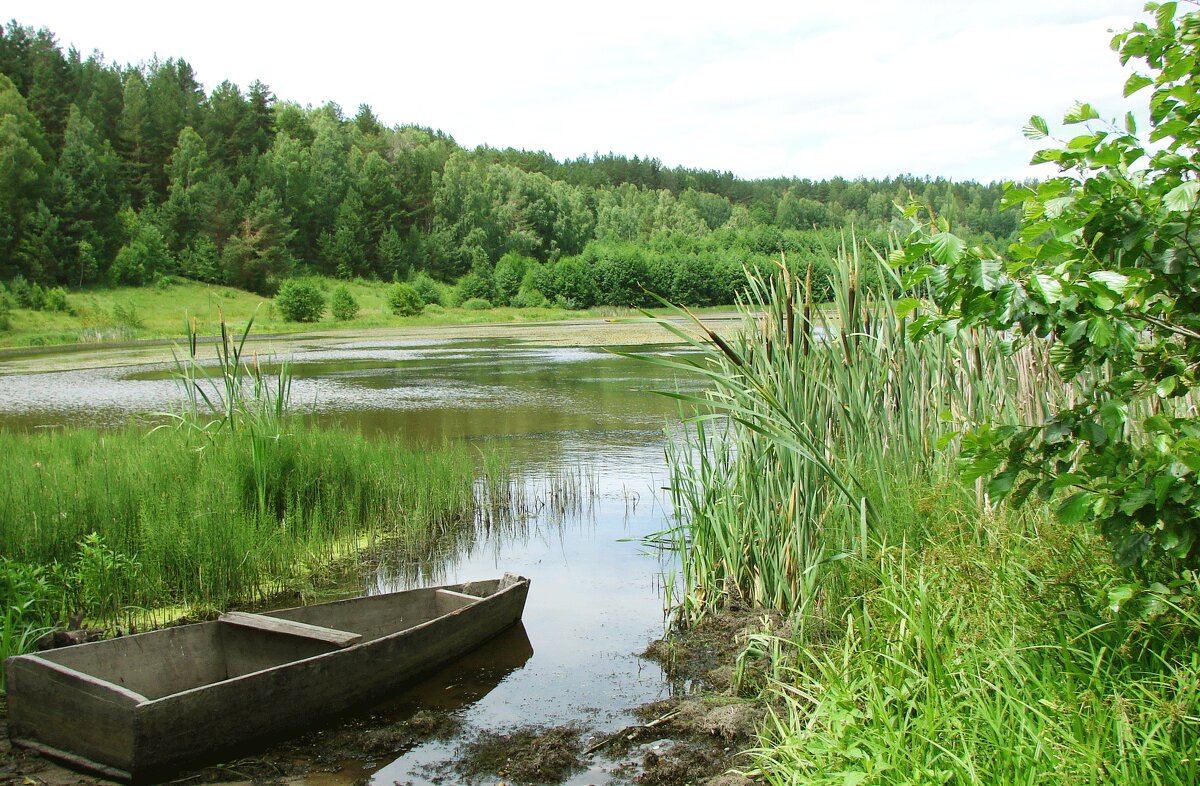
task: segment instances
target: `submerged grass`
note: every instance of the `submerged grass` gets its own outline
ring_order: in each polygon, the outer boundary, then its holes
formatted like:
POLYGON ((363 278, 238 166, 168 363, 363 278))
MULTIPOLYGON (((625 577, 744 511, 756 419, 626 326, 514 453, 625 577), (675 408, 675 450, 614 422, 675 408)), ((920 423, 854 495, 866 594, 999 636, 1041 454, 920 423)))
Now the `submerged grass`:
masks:
POLYGON ((901 289, 883 261, 852 246, 837 255, 834 310, 813 310, 806 287, 781 268, 774 280, 752 280, 741 331, 731 340, 701 328, 698 336, 673 328, 697 349, 696 361, 656 361, 707 377, 711 393, 675 396, 701 410, 669 451, 676 522, 656 542, 680 552, 679 582, 667 588, 681 625, 733 605, 779 609, 792 616, 789 636, 762 635, 746 651, 767 656, 772 674, 762 699, 776 709, 750 758, 752 770, 771 784, 1084 783, 1192 784, 1200 779, 1200 658, 1195 645, 1200 628, 1195 592, 1155 590, 1148 601, 1122 603, 1128 577, 1117 574, 1101 544, 1088 532, 1060 526, 1042 509, 1017 514, 992 504, 980 485, 965 488, 954 476, 955 430, 979 421, 1030 423, 1070 402, 1076 393, 1053 374, 1038 343, 1014 355, 998 338, 964 332, 911 344, 904 330, 906 304, 885 289, 866 294, 857 283, 863 264, 880 264, 881 280, 901 289))

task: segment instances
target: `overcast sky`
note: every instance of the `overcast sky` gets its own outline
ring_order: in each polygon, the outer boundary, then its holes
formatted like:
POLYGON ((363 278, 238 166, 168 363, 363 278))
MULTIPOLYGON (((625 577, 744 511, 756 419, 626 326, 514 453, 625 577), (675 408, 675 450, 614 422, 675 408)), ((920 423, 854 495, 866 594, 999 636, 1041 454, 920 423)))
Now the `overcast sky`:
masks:
POLYGON ((1121 115, 1129 106, 1119 97, 1126 73, 1109 47, 1111 33, 1142 17, 1140 0, 932 0, 785 2, 570 2, 321 2, 82 2, 7 0, 1 13, 25 25, 50 28, 63 46, 104 53, 110 62, 142 62, 156 55, 188 60, 207 90, 227 79, 245 88, 259 78, 280 98, 308 105, 335 101, 350 115, 367 102, 386 125, 413 123, 443 129, 461 144, 544 150, 559 158, 609 151, 660 158, 665 164, 732 171, 744 177, 795 176, 814 178, 926 174, 988 181, 1049 173, 1026 167, 1035 148, 1019 129, 1033 112, 1055 121, 1076 100, 1090 100, 1106 118, 1121 115))

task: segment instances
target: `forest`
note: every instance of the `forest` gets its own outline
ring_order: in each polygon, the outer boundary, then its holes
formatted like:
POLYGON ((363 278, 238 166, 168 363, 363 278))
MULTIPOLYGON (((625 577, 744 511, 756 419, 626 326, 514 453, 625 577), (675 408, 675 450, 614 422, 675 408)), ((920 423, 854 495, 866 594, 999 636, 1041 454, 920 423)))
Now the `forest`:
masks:
MULTIPOLYGON (((665 166, 657 158, 598 153, 561 161, 544 152, 461 146, 446 132, 416 125, 386 126, 366 104, 349 117, 338 104, 299 107, 257 80, 246 89, 225 80, 207 92, 190 65, 179 57, 122 66, 60 45, 53 32, 12 22, 0 30, 0 272, 14 306, 61 308, 65 288, 147 285, 171 277, 223 284, 270 296, 289 277, 308 275, 405 282, 420 274, 460 286, 461 300, 479 297, 495 305, 585 307, 652 303, 647 290, 689 305, 731 304, 745 268, 772 263, 783 252, 795 266, 821 265, 846 230, 883 245, 898 216, 895 205, 917 198, 971 237, 986 241, 1011 239, 1018 217, 998 209, 1003 185, 903 176, 875 180, 743 179, 730 173, 665 166)), ((814 276, 819 292, 829 274, 821 267, 814 276)))

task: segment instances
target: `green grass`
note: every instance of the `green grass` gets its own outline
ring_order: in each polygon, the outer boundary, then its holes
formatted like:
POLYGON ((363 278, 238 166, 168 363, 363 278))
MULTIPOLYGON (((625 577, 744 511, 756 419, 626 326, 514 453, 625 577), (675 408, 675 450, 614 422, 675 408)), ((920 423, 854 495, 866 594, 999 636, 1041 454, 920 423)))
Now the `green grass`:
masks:
POLYGON ((942 494, 920 540, 875 548, 868 560, 852 560, 844 567, 858 594, 840 617, 827 622, 837 635, 799 635, 776 648, 776 681, 771 690, 776 708, 749 763, 769 784, 1055 784, 1059 783, 1192 784, 1200 781, 1200 654, 1195 647, 1200 611, 1192 601, 1160 602, 1157 610, 1111 610, 1108 592, 1120 582, 1098 537, 1053 523, 1047 514, 981 516, 970 498, 948 503, 942 494))
POLYGON ((507 307, 476 311, 453 307, 413 317, 393 316, 385 303, 390 283, 320 279, 327 298, 335 286, 345 283, 361 306, 357 318, 347 321, 334 320, 327 309, 319 323, 288 322, 280 318, 269 298, 224 286, 174 279, 160 286, 101 288, 69 291, 68 299, 74 313, 33 311, 19 308, 11 312, 11 328, 0 332, 0 347, 46 346, 79 343, 107 343, 160 338, 174 338, 179 335, 185 314, 196 318, 198 331, 207 337, 218 334, 221 313, 229 324, 244 325, 253 317, 259 333, 281 334, 315 330, 344 329, 356 330, 375 328, 550 321, 632 314, 629 310, 606 308, 576 311, 554 308, 523 309, 507 307))
POLYGON ((29 566, 59 566, 68 572, 90 572, 70 602, 99 622, 113 624, 154 617, 154 609, 218 608, 260 600, 286 590, 304 589, 312 573, 382 541, 431 542, 472 524, 478 452, 462 444, 410 446, 395 438, 369 437, 355 431, 307 426, 295 420, 257 457, 253 440, 225 430, 204 433, 174 429, 101 431, 76 429, 34 434, 0 431, 0 449, 5 456, 0 475, 0 552, 13 562, 29 566))

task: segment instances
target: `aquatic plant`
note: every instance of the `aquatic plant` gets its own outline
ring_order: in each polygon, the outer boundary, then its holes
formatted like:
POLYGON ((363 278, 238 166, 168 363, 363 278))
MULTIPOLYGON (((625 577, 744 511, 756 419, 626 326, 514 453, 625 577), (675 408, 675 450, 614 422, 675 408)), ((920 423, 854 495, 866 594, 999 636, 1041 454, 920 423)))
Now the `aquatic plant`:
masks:
POLYGON ((701 413, 689 419, 691 428, 670 449, 676 524, 660 540, 682 552, 683 615, 697 615, 728 600, 791 610, 817 602, 819 589, 835 590, 826 573, 848 554, 863 554, 870 542, 903 537, 903 527, 888 508, 913 479, 944 466, 951 458, 936 448, 954 440, 956 424, 982 413, 1006 412, 1020 421, 1069 391, 1038 370, 1036 345, 1010 356, 999 343, 970 332, 919 343, 910 342, 895 292, 904 294, 901 283, 882 258, 854 242, 838 250, 833 261, 833 301, 827 309, 815 306, 809 281, 796 280, 784 264, 770 277, 750 273, 747 299, 741 304, 742 325, 735 334, 723 337, 686 312, 697 332, 664 318, 658 323, 685 341, 695 353, 685 358, 655 358, 651 362, 705 378, 712 386, 703 394, 668 393, 701 413), (863 270, 867 265, 886 286, 862 287, 863 270))

